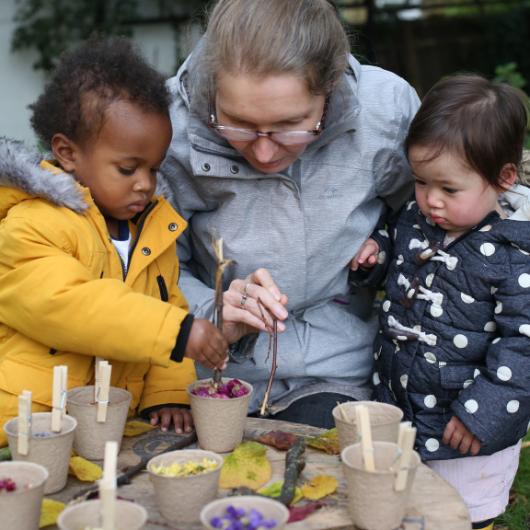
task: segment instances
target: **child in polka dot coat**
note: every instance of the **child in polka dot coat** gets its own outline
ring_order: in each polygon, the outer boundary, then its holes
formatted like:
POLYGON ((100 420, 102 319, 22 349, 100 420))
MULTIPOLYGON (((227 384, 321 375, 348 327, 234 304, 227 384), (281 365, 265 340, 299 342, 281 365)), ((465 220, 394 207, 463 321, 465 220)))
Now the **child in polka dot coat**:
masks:
POLYGON ((518 464, 520 441, 527 431, 530 418, 530 221, 530 189, 515 184, 527 122, 527 107, 518 91, 507 85, 494 83, 476 75, 462 75, 442 80, 429 91, 411 125, 405 146, 415 179, 415 200, 406 203, 395 222, 371 235, 351 262, 353 285, 375 285, 386 273, 385 298, 380 315, 380 331, 374 346, 375 368, 373 379, 377 400, 398 406, 417 428, 417 449, 425 462, 458 489, 468 506, 475 528, 491 528, 492 519, 504 511, 518 464))

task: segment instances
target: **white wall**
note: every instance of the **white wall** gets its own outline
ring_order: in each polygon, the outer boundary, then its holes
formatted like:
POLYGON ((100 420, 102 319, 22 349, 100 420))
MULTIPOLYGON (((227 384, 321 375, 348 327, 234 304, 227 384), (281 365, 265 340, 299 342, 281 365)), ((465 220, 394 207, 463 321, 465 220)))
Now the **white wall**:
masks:
MULTIPOLYGON (((37 58, 37 53, 33 51, 11 52, 11 41, 15 26, 13 20, 16 10, 16 0, 0 0, 0 135, 24 141, 29 145, 36 144, 36 139, 29 124, 30 112, 27 106, 34 102, 42 91, 45 81, 45 74, 40 70, 34 70, 32 65, 37 58)), ((176 46, 174 32, 169 25, 158 24, 138 27, 134 29, 134 39, 138 44, 147 60, 164 75, 169 76, 174 73, 176 59, 175 54, 176 46)), ((199 36, 197 30, 184 31, 179 37, 181 48, 190 49, 199 36)))

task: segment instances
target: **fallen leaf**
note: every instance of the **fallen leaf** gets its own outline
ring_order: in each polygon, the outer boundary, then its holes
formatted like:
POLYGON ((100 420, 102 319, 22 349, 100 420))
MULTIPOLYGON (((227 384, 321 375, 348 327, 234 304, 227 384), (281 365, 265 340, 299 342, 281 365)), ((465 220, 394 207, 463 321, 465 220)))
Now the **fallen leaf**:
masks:
POLYGON ((125 426, 123 435, 126 437, 132 437, 140 435, 150 431, 157 427, 145 422, 136 420, 132 420, 127 422, 125 426))
POLYGON ((310 502, 301 506, 291 506, 288 508, 289 512, 289 518, 287 523, 291 523, 303 520, 313 513, 315 511, 319 509, 326 504, 316 501, 314 502, 310 502))
POLYGON ((294 443, 298 437, 296 435, 282 431, 270 431, 263 434, 257 438, 258 442, 271 446, 279 450, 284 451, 288 450, 294 443))
POLYGON ((271 465, 266 455, 266 447, 259 443, 251 441, 240 444, 230 455, 225 458, 220 475, 219 487, 227 489, 245 486, 253 490, 256 490, 270 480, 272 473, 271 465))
POLYGON ((306 440, 307 445, 315 449, 321 450, 329 454, 335 455, 340 454, 340 448, 336 428, 333 428, 316 437, 307 437, 306 440))
MULTIPOLYGON (((259 489, 257 493, 261 495, 273 498, 277 498, 280 496, 284 481, 281 480, 259 489)), ((303 497, 301 489, 302 488, 296 487, 295 492, 291 505, 293 505, 300 501, 303 497)))
POLYGON ((5 446, 7 447, 0 448, 0 461, 9 460, 11 460, 11 453, 9 447, 5 446))
POLYGON ((41 511, 39 524, 39 528, 41 528, 52 525, 56 524, 58 516, 65 509, 65 504, 61 502, 51 499, 47 498, 43 498, 41 507, 41 511))
POLYGON ((301 490, 304 497, 311 500, 317 500, 333 493, 337 490, 338 483, 335 477, 327 475, 319 475, 314 477, 307 483, 302 486, 301 490))
POLYGON ((102 468, 98 465, 83 458, 79 456, 74 456, 70 458, 69 470, 69 474, 73 475, 77 478, 82 481, 90 482, 94 482, 102 477, 102 468))

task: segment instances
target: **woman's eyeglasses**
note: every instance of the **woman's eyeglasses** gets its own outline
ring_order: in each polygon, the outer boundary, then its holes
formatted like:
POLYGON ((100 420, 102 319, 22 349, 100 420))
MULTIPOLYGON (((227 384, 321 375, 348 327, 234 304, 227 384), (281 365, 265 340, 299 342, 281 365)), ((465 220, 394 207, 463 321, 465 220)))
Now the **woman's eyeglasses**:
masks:
POLYGON ((289 131, 275 131, 263 132, 250 129, 232 127, 219 124, 213 109, 210 110, 209 117, 208 126, 216 131, 222 137, 230 141, 249 142, 255 141, 260 137, 267 137, 276 143, 286 146, 306 145, 316 140, 324 128, 323 124, 327 108, 327 99, 326 101, 322 117, 313 130, 305 131, 299 131, 295 130, 289 131))

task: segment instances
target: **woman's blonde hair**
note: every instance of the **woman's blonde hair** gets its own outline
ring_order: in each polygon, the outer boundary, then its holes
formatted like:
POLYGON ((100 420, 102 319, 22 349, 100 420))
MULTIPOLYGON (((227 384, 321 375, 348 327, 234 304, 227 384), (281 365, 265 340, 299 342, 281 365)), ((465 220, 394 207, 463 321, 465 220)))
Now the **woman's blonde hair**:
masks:
POLYGON ((329 94, 347 67, 349 44, 348 38, 333 6, 326 0, 219 0, 211 12, 206 33, 201 67, 208 73, 210 88, 214 88, 216 76, 221 70, 232 74, 246 73, 260 75, 291 73, 305 79, 309 91, 314 94, 329 94))

